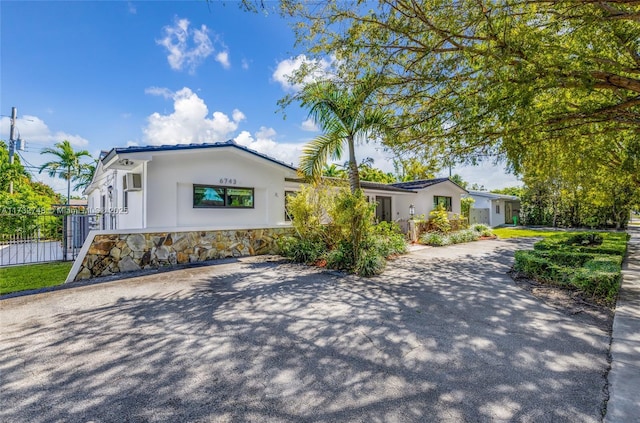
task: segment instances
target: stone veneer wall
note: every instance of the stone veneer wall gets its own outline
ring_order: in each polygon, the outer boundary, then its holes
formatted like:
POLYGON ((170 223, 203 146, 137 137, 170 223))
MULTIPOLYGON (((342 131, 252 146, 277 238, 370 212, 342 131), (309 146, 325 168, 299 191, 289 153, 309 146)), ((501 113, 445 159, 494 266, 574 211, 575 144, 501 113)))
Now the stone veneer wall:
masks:
POLYGON ((293 228, 281 228, 250 229, 240 230, 224 230, 119 234, 99 234, 95 236, 73 280, 80 280, 134 271, 223 258, 277 253, 276 241, 279 237, 293 234, 293 228))

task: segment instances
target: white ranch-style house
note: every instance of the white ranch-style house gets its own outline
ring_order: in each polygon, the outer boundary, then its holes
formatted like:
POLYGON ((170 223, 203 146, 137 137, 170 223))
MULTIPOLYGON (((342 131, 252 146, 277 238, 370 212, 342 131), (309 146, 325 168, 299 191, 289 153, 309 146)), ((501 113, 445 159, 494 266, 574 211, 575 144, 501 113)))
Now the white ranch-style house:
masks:
MULTIPOLYGON (((299 190, 301 183, 295 167, 239 145, 232 141, 218 143, 153 146, 137 146, 113 149, 101 155, 92 183, 83 191, 88 198, 88 212, 95 214, 94 229, 107 230, 148 229, 155 230, 200 228, 235 229, 286 226, 290 225, 285 212, 285 198, 299 190)), ((362 181, 362 187, 369 200, 377 204, 376 214, 379 221, 397 221, 410 219, 410 208, 417 215, 427 215, 438 204, 444 205, 451 214, 461 214, 460 198, 468 192, 447 178, 385 184, 362 181)))

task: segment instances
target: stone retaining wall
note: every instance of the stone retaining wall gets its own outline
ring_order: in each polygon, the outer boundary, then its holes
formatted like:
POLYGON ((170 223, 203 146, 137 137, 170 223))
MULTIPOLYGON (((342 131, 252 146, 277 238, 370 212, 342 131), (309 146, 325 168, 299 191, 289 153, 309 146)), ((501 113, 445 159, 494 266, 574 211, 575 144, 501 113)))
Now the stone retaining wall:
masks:
POLYGON ((95 235, 84 257, 78 257, 82 262, 75 276, 70 275, 71 280, 80 280, 146 269, 156 268, 223 258, 276 253, 276 240, 282 236, 292 234, 292 227, 282 228, 172 232, 101 234, 95 235))

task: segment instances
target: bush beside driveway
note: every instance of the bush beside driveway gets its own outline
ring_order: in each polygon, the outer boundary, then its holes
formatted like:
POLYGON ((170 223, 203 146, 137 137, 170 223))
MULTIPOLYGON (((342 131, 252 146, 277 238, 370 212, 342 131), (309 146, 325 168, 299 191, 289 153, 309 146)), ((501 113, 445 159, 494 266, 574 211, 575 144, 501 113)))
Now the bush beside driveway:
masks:
POLYGON ((391 262, 383 275, 367 279, 284 262, 267 257, 255 257, 224 264, 181 270, 0 301, 1 343, 0 420, 9 422, 92 421, 335 422, 516 421, 600 422, 606 398, 610 317, 583 313, 571 314, 546 304, 516 286, 507 274, 513 262, 513 251, 530 241, 485 241, 437 249, 425 248, 391 262))

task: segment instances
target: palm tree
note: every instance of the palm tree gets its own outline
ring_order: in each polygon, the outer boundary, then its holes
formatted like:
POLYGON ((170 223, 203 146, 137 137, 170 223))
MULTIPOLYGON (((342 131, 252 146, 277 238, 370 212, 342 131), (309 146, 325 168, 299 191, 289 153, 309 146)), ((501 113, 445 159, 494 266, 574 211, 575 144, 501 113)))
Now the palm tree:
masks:
POLYGON ((341 159, 345 145, 348 149, 349 156, 348 165, 348 173, 351 192, 355 193, 360 187, 360 181, 355 154, 355 143, 360 142, 366 142, 370 137, 388 132, 390 122, 390 115, 381 109, 374 109, 370 107, 371 98, 378 86, 378 75, 367 75, 352 88, 347 87, 332 80, 321 81, 305 86, 298 97, 301 101, 301 105, 310 109, 309 114, 319 126, 324 133, 311 141, 304 147, 300 167, 301 173, 316 180, 321 177, 323 168, 330 158, 337 160, 341 159))
POLYGON ((97 167, 98 159, 96 159, 90 163, 84 163, 80 164, 80 169, 78 175, 73 178, 74 182, 76 182, 73 188, 76 191, 84 190, 93 180, 93 176, 97 167))
POLYGON ((58 177, 67 181, 67 206, 70 202, 71 181, 79 176, 82 166, 79 160, 83 157, 91 157, 90 153, 85 150, 75 151, 68 140, 64 140, 55 144, 53 148, 46 148, 41 151, 41 154, 48 154, 53 155, 58 159, 44 163, 40 168, 39 173, 42 173, 45 169, 50 177, 58 177))
POLYGON ((338 178, 342 178, 344 177, 346 173, 344 169, 339 168, 336 164, 325 164, 323 168, 323 176, 328 177, 338 178))

